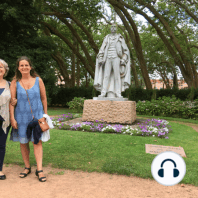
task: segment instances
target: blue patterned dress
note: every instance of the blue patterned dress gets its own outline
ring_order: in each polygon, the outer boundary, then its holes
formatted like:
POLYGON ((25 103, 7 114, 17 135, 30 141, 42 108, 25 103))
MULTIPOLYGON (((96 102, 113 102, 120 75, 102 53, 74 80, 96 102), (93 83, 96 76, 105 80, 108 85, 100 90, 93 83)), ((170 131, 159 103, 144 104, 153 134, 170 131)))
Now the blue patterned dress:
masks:
MULTIPOLYGON (((33 119, 32 116, 29 103, 27 97, 25 89, 21 86, 19 82, 17 80, 17 104, 15 110, 15 121, 16 119, 18 125, 18 129, 13 129, 10 138, 10 140, 15 141, 20 141, 20 143, 24 144, 29 142, 30 141, 34 141, 33 137, 33 133, 31 139, 27 139, 26 132, 27 127, 30 121, 33 119)), ((34 117, 38 119, 42 118, 43 116, 43 106, 41 101, 40 92, 39 81, 39 77, 36 77, 36 79, 35 83, 33 87, 27 90, 30 102, 34 117)))

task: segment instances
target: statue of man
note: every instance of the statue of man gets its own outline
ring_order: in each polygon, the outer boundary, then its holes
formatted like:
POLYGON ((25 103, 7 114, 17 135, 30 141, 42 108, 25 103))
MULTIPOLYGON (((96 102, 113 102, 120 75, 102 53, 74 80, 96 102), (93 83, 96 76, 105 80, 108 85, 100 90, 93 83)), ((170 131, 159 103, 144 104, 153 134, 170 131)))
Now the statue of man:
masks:
POLYGON ((94 82, 94 86, 97 90, 101 92, 101 95, 98 97, 105 97, 105 96, 113 98, 115 97, 120 98, 122 98, 121 93, 123 91, 129 87, 131 83, 130 60, 130 55, 129 50, 122 35, 115 32, 117 32, 117 28, 116 24, 112 24, 114 25, 111 25, 111 34, 109 34, 104 38, 103 42, 96 59, 96 65, 94 82))

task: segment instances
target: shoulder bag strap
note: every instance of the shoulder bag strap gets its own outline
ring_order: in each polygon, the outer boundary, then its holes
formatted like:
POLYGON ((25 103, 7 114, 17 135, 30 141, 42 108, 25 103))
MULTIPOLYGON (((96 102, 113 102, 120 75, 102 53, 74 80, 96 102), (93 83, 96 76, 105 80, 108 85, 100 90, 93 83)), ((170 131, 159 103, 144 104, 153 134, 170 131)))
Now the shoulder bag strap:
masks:
POLYGON ((26 93, 30 107, 31 113, 33 118, 34 120, 34 118, 31 106, 30 102, 27 91, 25 88, 24 84, 23 83, 21 79, 21 81, 23 86, 26 92, 26 93))

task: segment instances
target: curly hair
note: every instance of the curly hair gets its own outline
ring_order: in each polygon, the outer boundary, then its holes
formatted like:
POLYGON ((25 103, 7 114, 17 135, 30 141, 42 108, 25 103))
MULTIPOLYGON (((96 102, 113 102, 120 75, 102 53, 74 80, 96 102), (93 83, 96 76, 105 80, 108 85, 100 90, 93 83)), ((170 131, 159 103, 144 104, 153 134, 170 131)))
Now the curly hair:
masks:
POLYGON ((13 79, 16 79, 17 81, 21 79, 22 78, 22 74, 21 73, 18 69, 19 65, 19 62, 22 60, 26 60, 29 64, 31 66, 30 75, 33 77, 39 77, 39 75, 38 75, 33 67, 31 60, 27 57, 25 56, 21 56, 21 57, 17 59, 16 65, 17 65, 15 72, 15 75, 13 79))
POLYGON ((0 64, 2 64, 5 69, 5 73, 3 77, 6 77, 8 73, 9 69, 8 65, 4 60, 0 59, 0 64))

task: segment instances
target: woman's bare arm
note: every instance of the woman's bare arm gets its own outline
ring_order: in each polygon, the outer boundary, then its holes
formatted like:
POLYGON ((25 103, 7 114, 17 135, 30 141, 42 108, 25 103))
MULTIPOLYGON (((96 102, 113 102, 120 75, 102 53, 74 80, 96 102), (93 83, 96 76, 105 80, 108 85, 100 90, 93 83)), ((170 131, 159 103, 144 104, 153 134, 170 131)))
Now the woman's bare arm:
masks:
MULTIPOLYGON (((12 127, 16 129, 17 127, 17 123, 14 117, 14 106, 11 105, 11 103, 9 104, 10 118, 12 127)), ((14 80, 11 82, 10 89, 11 95, 11 99, 17 98, 16 97, 16 80, 14 80)))
POLYGON ((46 113, 47 115, 47 99, 45 86, 42 79, 40 77, 39 79, 39 83, 40 91, 41 99, 43 106, 45 115, 46 113))

